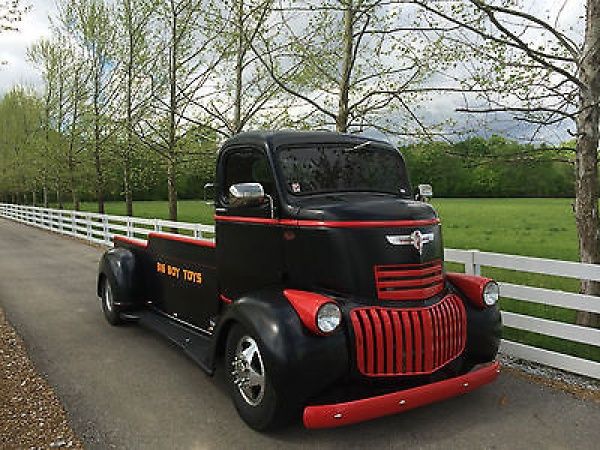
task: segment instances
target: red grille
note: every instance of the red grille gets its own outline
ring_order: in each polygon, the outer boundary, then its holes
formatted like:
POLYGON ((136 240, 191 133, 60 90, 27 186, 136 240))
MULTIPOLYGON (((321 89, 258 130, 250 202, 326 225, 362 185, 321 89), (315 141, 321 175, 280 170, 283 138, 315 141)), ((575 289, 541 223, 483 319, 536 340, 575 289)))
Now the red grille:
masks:
POLYGON ((377 293, 379 300, 421 300, 426 299, 441 292, 444 287, 444 283, 442 271, 442 260, 436 260, 422 264, 384 265, 378 265, 374 268, 377 293))
POLYGON ((355 336, 357 366, 361 373, 368 376, 389 376, 427 374, 437 370, 461 354, 464 349, 466 341, 466 313, 462 301, 455 295, 448 295, 440 302, 430 307, 398 309, 374 307, 353 309, 350 314, 355 336))

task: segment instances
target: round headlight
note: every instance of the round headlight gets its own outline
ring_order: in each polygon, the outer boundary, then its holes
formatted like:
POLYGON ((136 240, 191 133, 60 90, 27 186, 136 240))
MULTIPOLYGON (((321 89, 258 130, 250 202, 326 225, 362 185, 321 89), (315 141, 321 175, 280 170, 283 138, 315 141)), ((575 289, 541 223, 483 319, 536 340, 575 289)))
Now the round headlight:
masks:
POLYGON ((316 319, 318 329, 323 333, 330 333, 334 331, 339 325, 341 321, 341 311, 339 307, 334 303, 328 302, 330 303, 326 303, 319 308, 316 319))
POLYGON ((491 281, 485 285, 483 292, 483 300, 486 306, 493 306, 498 302, 500 294, 498 283, 491 281))

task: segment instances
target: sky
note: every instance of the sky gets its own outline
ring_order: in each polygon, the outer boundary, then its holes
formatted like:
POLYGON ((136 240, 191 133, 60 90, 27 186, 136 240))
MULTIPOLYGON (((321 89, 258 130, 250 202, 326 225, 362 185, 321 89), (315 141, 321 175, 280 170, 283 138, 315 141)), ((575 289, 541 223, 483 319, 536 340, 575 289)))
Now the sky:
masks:
POLYGON ((35 67, 28 62, 26 53, 29 46, 41 38, 50 35, 50 22, 48 17, 55 9, 55 0, 29 0, 32 9, 24 16, 22 21, 19 25, 20 29, 18 32, 3 32, 0 36, 0 60, 6 63, 0 67, 0 96, 14 85, 19 84, 34 87, 40 87, 41 79, 35 67))
MULTIPOLYGON (((0 35, 0 62, 5 62, 0 67, 0 96, 12 87, 18 84, 40 89, 42 81, 39 73, 34 65, 27 61, 27 48, 42 37, 50 36, 50 22, 49 18, 56 10, 55 0, 26 0, 31 6, 31 10, 24 16, 18 32, 5 32, 0 35)), ((461 97, 457 95, 453 96, 448 95, 434 97, 427 107, 427 115, 431 123, 435 123, 439 118, 453 118, 459 126, 463 125, 468 128, 467 123, 473 121, 465 116, 454 111, 456 107, 463 106, 461 97)), ((491 116, 484 119, 486 123, 478 134, 487 135, 497 132, 521 140, 530 133, 532 126, 513 120, 508 114, 491 116)), ((561 14, 563 25, 581 24, 581 0, 566 0, 549 3, 545 0, 527 0, 527 5, 534 10, 542 5, 550 15, 555 15, 555 11, 562 7, 561 14)), ((569 138, 564 125, 559 128, 547 128, 538 138, 551 142, 559 142, 569 138)))

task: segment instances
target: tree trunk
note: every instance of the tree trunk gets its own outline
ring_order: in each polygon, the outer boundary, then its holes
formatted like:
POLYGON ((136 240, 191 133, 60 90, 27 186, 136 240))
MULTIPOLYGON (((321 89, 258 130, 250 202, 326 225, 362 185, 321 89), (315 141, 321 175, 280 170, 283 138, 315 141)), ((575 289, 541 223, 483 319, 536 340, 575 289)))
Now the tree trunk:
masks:
POLYGON ((126 208, 126 215, 131 217, 133 214, 133 202, 131 184, 130 164, 128 158, 124 162, 124 188, 126 208))
POLYGON ((242 100, 243 78, 245 48, 243 24, 244 5, 243 0, 237 0, 236 22, 238 45, 236 58, 235 73, 236 80, 234 104, 234 114, 232 128, 233 134, 237 134, 241 132, 241 116, 242 100))
POLYGON ((168 162, 167 173, 168 191, 169 213, 169 220, 173 221, 177 221, 178 212, 177 211, 177 201, 176 178, 176 165, 174 159, 169 159, 168 162))
POLYGON ((34 191, 32 191, 32 206, 34 206, 35 207, 37 203, 37 193, 34 189, 34 191))
MULTIPOLYGON (((600 0, 588 0, 587 5, 586 32, 583 52, 585 56, 581 63, 580 72, 580 79, 586 88, 580 88, 579 97, 581 109, 576 121, 578 138, 576 148, 576 191, 575 214, 579 241, 580 261, 585 263, 600 264, 600 238, 598 204, 599 187, 598 182, 598 155, 600 115, 600 44, 600 0)), ((577 317, 577 324, 600 328, 600 314, 579 311, 577 317)), ((581 292, 590 295, 600 296, 600 283, 582 279, 581 292)))
POLYGON ((336 131, 341 132, 347 132, 348 128, 349 110, 349 99, 350 79, 353 65, 354 49, 353 23, 354 19, 354 6, 351 0, 345 7, 343 22, 344 29, 343 40, 343 55, 342 70, 339 87, 338 110, 336 120, 336 131))
MULTIPOLYGON (((176 133, 177 127, 176 116, 178 105, 177 91, 178 59, 178 18, 176 9, 172 1, 171 3, 172 11, 171 35, 172 37, 170 51, 170 69, 169 74, 170 92, 169 113, 168 146, 167 152, 168 156, 167 163, 167 180, 168 186, 169 218, 172 221, 177 221, 177 202, 176 179, 176 148, 177 142, 176 133)), ((177 232, 177 230, 172 231, 177 232)))
POLYGON ((105 212, 104 185, 104 180, 102 168, 101 157, 99 148, 97 148, 94 153, 95 153, 95 159, 96 181, 96 188, 98 207, 98 214, 104 214, 105 212))
POLYGON ((57 202, 59 210, 60 209, 64 209, 61 192, 59 186, 57 186, 56 195, 57 202))
POLYGON ((48 208, 48 189, 46 184, 44 184, 43 189, 43 206, 44 208, 48 208))

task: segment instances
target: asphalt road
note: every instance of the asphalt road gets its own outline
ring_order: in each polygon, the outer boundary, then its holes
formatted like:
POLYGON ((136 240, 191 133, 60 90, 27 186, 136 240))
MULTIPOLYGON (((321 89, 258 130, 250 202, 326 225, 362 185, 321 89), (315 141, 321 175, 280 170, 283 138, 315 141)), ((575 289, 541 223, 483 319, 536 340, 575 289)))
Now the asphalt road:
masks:
POLYGON ((215 379, 208 377, 176 348, 151 332, 136 326, 112 327, 105 322, 95 292, 96 272, 101 250, 78 241, 9 221, 0 218, 0 303, 12 323, 27 343, 30 354, 39 371, 46 375, 66 407, 74 428, 90 448, 166 449, 225 448, 403 448, 546 448, 598 448, 600 440, 600 405, 503 373, 497 382, 465 396, 403 414, 341 429, 308 431, 299 424, 273 434, 264 435, 251 431, 238 417, 217 374, 215 379))

